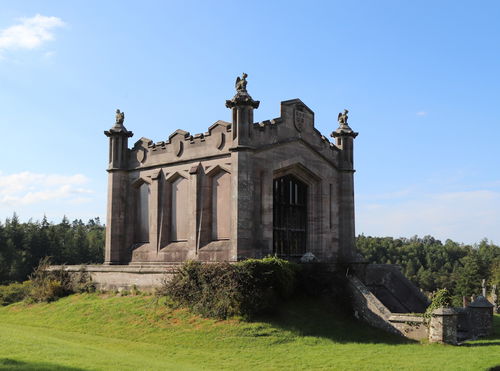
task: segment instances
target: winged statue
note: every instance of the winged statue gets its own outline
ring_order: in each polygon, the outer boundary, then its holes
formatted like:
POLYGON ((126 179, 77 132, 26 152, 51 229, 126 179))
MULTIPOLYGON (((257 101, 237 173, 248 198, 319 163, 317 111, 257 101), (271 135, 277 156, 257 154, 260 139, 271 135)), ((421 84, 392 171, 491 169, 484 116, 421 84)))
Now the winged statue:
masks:
POLYGON ((246 91, 246 87, 247 83, 246 79, 248 75, 245 73, 243 73, 241 78, 238 76, 236 79, 236 81, 235 86, 237 91, 246 91))
POLYGON ((121 112, 118 108, 116 111, 116 125, 123 125, 124 119, 124 112, 121 112))
POLYGON ((348 112, 350 112, 346 109, 344 109, 343 113, 339 113, 338 116, 338 121, 340 125, 345 125, 347 124, 348 116, 348 112))

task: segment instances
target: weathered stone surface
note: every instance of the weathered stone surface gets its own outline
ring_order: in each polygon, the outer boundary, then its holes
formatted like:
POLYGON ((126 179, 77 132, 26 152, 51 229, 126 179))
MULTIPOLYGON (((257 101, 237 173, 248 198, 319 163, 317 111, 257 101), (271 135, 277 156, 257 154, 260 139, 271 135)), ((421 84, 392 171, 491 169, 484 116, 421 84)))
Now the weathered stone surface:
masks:
POLYGON ((489 302, 484 296, 480 295, 468 306, 468 313, 469 321, 473 338, 488 336, 492 334, 493 330, 493 311, 494 305, 489 302))
POLYGON ((59 270, 62 268, 72 273, 78 273, 83 270, 89 274, 92 281, 96 286, 97 289, 112 290, 130 289, 133 287, 143 290, 153 290, 158 287, 166 280, 168 280, 177 272, 179 265, 171 264, 166 265, 147 265, 143 266, 139 265, 93 265, 53 266, 50 267, 51 270, 59 270))
POLYGON ((370 289, 384 304, 388 308, 394 313, 423 313, 430 303, 426 296, 422 294, 416 286, 402 274, 400 266, 388 264, 370 264, 366 266, 364 282, 370 289))
POLYGON ((457 327, 458 315, 456 311, 452 308, 438 308, 432 312, 432 316, 430 321, 429 330, 429 342, 436 342, 450 344, 457 344, 457 327))
MULTIPOLYGON (((412 313, 393 313, 375 294, 370 288, 355 275, 348 275, 350 297, 353 307, 355 316, 373 326, 383 330, 417 340, 427 339, 428 335, 428 329, 427 324, 423 316, 412 313)), ((407 280, 404 276, 396 278, 399 280, 407 280)), ((386 281, 385 284, 391 284, 386 281)), ((407 293, 402 294, 407 296, 407 293)))

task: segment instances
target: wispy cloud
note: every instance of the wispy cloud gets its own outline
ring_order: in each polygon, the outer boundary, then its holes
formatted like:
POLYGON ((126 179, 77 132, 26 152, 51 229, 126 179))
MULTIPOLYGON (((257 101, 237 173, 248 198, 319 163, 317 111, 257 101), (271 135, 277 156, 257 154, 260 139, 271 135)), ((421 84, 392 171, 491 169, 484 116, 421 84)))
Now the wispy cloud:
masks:
POLYGON ((44 174, 28 172, 21 172, 13 174, 6 175, 0 174, 0 207, 6 207, 35 204, 46 201, 60 199, 76 203, 80 203, 84 200, 90 200, 84 196, 94 192, 84 186, 89 182, 88 178, 81 174, 70 175, 50 174, 44 174))
POLYGON ((428 113, 425 111, 419 111, 415 114, 418 116, 426 116, 428 113))
POLYGON ((55 54, 55 52, 53 51, 48 51, 44 53, 43 56, 45 59, 49 59, 53 57, 55 54))
POLYGON ((18 23, 0 31, 0 53, 3 51, 21 49, 34 49, 39 47, 46 42, 54 39, 53 29, 64 26, 65 24, 60 18, 52 16, 50 17, 38 14, 30 18, 21 18, 18 23))
POLYGON ((393 200, 393 202, 384 202, 379 199, 364 199, 358 203, 357 212, 357 231, 368 235, 381 236, 407 237, 415 235, 432 235, 443 240, 449 238, 460 242, 471 243, 477 242, 485 237, 500 243, 500 192, 492 190, 479 189, 470 191, 414 194, 407 198, 393 200))

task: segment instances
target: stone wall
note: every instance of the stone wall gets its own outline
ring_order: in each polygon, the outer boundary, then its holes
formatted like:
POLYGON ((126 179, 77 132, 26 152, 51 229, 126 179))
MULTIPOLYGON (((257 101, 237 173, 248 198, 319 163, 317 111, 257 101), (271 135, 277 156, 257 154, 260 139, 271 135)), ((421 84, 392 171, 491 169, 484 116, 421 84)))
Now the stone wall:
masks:
POLYGON ((87 272, 90 276, 97 289, 110 290, 116 290, 129 289, 135 287, 141 290, 150 291, 160 286, 165 280, 169 280, 177 271, 179 266, 170 264, 170 265, 147 266, 115 265, 111 266, 107 265, 84 265, 62 266, 51 266, 49 270, 59 270, 62 268, 71 273, 75 273, 83 271, 87 272))
POLYGON ((399 313, 423 313, 430 303, 426 296, 422 294, 420 290, 409 280, 405 277, 401 271, 401 267, 397 265, 387 264, 369 264, 366 268, 364 282, 375 294, 392 312, 399 313))
POLYGON ((417 340, 426 339, 428 335, 427 327, 423 317, 412 314, 393 314, 370 290, 360 279, 351 274, 348 278, 350 294, 355 316, 373 326, 381 329, 385 331, 400 335, 417 340))

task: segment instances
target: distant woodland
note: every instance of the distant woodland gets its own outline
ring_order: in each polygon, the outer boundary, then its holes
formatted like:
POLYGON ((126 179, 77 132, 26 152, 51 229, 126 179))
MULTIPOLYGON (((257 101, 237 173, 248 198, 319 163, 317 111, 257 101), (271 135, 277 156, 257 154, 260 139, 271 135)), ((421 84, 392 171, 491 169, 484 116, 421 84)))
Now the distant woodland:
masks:
MULTIPOLYGON (((360 235, 357 239, 358 250, 370 263, 393 264, 401 265, 405 275, 424 291, 430 293, 441 288, 447 288, 454 296, 457 305, 461 304, 461 297, 481 293, 481 280, 486 279, 489 288, 493 283, 500 287, 500 247, 485 239, 473 245, 464 245, 448 239, 444 243, 430 236, 409 238, 371 237, 360 235)), ((26 280, 41 258, 49 255, 53 264, 103 263, 105 227, 98 218, 92 219, 85 223, 80 220, 69 221, 66 217, 59 224, 49 223, 45 217, 42 221, 32 221, 21 223, 16 215, 0 224, 0 284, 26 280)))
POLYGON ((489 294, 493 283, 500 287, 500 246, 494 244, 485 239, 474 245, 468 245, 460 244, 448 239, 444 243, 430 236, 420 238, 416 236, 411 238, 371 237, 361 235, 356 238, 359 252, 371 263, 388 264, 397 264, 402 266, 403 272, 410 280, 427 293, 431 293, 442 288, 447 288, 453 296, 454 305, 461 306, 462 302, 462 296, 481 295, 481 280, 486 279, 489 294))
POLYGON ((22 224, 15 214, 12 218, 6 219, 4 223, 0 223, 0 284, 26 280, 42 257, 50 256, 53 264, 103 263, 104 249, 105 228, 98 218, 92 219, 85 223, 80 220, 69 221, 65 216, 59 224, 49 223, 45 217, 42 221, 29 221, 22 224))

